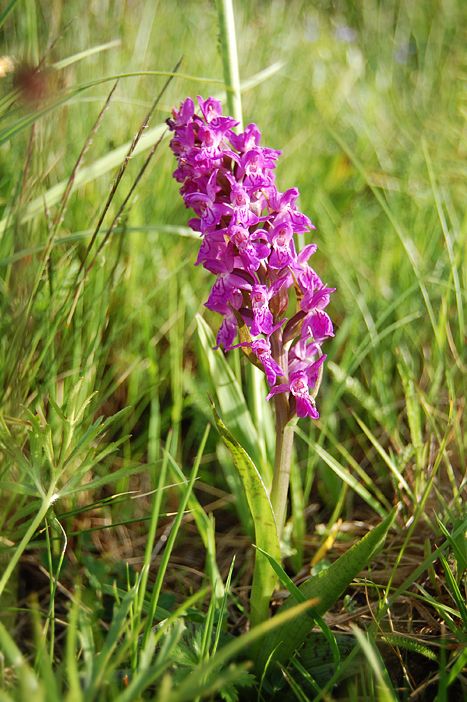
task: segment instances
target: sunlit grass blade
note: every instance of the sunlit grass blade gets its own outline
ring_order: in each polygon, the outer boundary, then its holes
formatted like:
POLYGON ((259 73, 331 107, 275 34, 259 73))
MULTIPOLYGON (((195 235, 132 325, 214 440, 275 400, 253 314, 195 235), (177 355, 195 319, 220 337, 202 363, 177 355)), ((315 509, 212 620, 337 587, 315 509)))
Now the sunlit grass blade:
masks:
POLYGON ((377 681, 378 687, 378 702, 397 702, 397 698, 386 669, 377 650, 365 634, 354 625, 352 625, 352 630, 363 652, 377 681))
MULTIPOLYGON (((225 596, 224 588, 217 564, 215 552, 215 536, 212 522, 200 503, 195 494, 191 491, 188 501, 188 507, 193 516, 206 551, 206 562, 207 572, 209 576, 215 597, 222 598, 225 596)), ((180 468, 170 455, 168 457, 173 472, 177 479, 187 483, 180 468)))
POLYGON ((86 59, 99 53, 105 51, 121 46, 121 39, 116 39, 111 41, 98 45, 89 48, 77 53, 55 62, 52 67, 57 70, 61 70, 82 60, 86 59))
POLYGON ((149 612, 144 629, 143 642, 144 644, 147 640, 154 623, 154 618, 163 582, 169 562, 174 544, 180 528, 185 510, 198 473, 199 467, 206 443, 209 430, 207 426, 205 432, 199 446, 197 454, 191 471, 189 480, 186 486, 178 508, 177 514, 172 526, 164 551, 161 562, 151 594, 149 612))
MULTIPOLYGON (((371 494, 367 488, 363 485, 328 452, 316 442, 311 446, 317 454, 326 464, 332 470, 381 517, 386 517, 387 511, 375 497, 371 494)), ((299 430, 296 432, 308 443, 310 443, 307 437, 299 430)))
MULTIPOLYGON (((101 177, 121 164, 125 157, 131 145, 131 141, 128 141, 85 167, 81 168, 74 181, 72 191, 101 177)), ((59 201, 66 189, 68 180, 63 180, 49 189, 41 196, 31 201, 26 207, 20 218, 20 223, 26 223, 44 211, 44 207, 50 209, 59 201)), ((139 140, 133 152, 134 157, 151 148, 154 144, 166 132, 166 124, 162 124, 146 130, 139 140)), ((250 90, 276 73, 284 66, 281 62, 277 62, 248 79, 244 80, 242 84, 242 90, 250 90)), ((2 135, 5 141, 11 139, 14 132, 6 130, 0 133, 0 144, 2 135)), ((8 218, 4 218, 0 222, 0 236, 9 222, 8 218)), ((38 116, 27 118, 24 126, 29 126, 38 116)), ((66 103, 69 97, 60 100, 57 106, 66 103)), ((160 75, 171 76, 175 74, 166 72, 159 72, 160 75)), ((105 80, 115 80, 122 76, 117 75, 105 80)))
POLYGON ((439 348, 442 348, 443 344, 439 334, 432 303, 420 269, 420 257, 413 241, 404 230, 400 222, 394 214, 384 196, 373 184, 364 166, 360 160, 353 152, 341 136, 328 124, 326 128, 348 156, 367 183, 377 201, 393 227, 403 246, 406 254, 410 262, 420 288, 435 337, 439 348))
POLYGON ((44 688, 35 672, 28 663, 4 625, 0 621, 0 642, 3 654, 14 670, 19 682, 19 691, 23 699, 36 699, 40 700, 44 699, 44 688))
POLYGON ((384 461, 395 478, 397 486, 402 486, 409 496, 413 499, 413 492, 403 475, 402 475, 392 459, 371 431, 362 420, 354 412, 354 417, 361 428, 376 449, 378 453, 384 461))

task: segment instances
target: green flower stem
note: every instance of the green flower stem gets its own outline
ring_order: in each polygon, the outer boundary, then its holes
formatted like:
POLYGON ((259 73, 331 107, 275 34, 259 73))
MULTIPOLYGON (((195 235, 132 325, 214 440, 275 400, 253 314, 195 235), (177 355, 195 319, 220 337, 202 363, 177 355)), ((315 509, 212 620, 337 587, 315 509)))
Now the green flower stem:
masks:
POLYGON ((270 498, 276 521, 278 536, 280 539, 286 518, 287 503, 289 488, 295 426, 295 422, 287 422, 287 414, 288 404, 284 395, 279 395, 276 399, 276 442, 275 461, 273 479, 270 498))
MULTIPOLYGON (((289 403, 288 398, 283 392, 274 397, 275 409, 275 418, 276 438, 274 472, 270 496, 271 503, 276 522, 278 538, 281 538, 286 518, 293 446, 294 431, 296 420, 289 420, 289 403)), ((278 329, 271 338, 272 355, 281 368, 287 368, 288 349, 282 344, 282 332, 278 329)))

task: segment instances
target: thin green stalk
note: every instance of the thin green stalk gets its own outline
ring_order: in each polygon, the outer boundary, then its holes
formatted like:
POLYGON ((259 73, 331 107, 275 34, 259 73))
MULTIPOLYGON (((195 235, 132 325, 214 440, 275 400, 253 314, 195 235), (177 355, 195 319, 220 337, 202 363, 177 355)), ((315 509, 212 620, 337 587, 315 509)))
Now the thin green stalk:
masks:
MULTIPOLYGON (((227 107, 229 112, 239 123, 239 129, 243 129, 243 121, 241 99, 241 90, 239 72, 233 4, 232 0, 217 0, 217 4, 221 53, 222 57, 226 92, 227 107)), ((286 429, 287 421, 286 412, 281 414, 280 429, 277 433, 276 465, 280 454, 282 470, 275 469, 275 478, 279 483, 274 492, 277 496, 279 504, 278 508, 283 516, 281 520, 285 520, 285 515, 290 474, 290 464, 292 449, 293 433, 286 429)), ((250 603, 250 623, 253 627, 269 618, 269 599, 272 592, 265 596, 263 587, 264 569, 269 569, 268 563, 256 554, 255 559, 255 566, 250 603)), ((253 366, 248 369, 248 379, 252 400, 252 411, 255 425, 258 429, 259 437, 263 419, 262 405, 260 398, 264 397, 263 379, 253 366)), ((260 455, 265 456, 266 446, 264 440, 260 444, 259 451, 260 455)), ((280 535, 282 521, 278 523, 278 535, 280 535)), ((272 505, 275 513, 275 505, 273 501, 272 505)))
MULTIPOLYGON (((275 397, 276 425, 276 442, 275 461, 273 479, 270 497, 272 506, 276 521, 279 539, 285 524, 293 451, 293 443, 296 420, 289 420, 289 405, 288 400, 284 394, 280 394, 275 397)), ((286 368, 288 364, 288 350, 282 342, 282 334, 279 330, 271 336, 273 356, 281 368, 286 368)), ((319 391, 322 379, 323 369, 321 365, 318 377, 310 398, 314 399, 319 391)), ((318 352, 321 356, 321 348, 318 352)))
POLYGON ((243 129, 240 79, 239 72, 233 4, 232 0, 216 0, 218 16, 219 28, 220 47, 223 65, 224 79, 226 90, 226 96, 228 111, 239 123, 239 128, 243 129))
MULTIPOLYGON (((294 424, 289 422, 289 407, 288 398, 282 393, 275 396, 276 441, 274 470, 270 498, 276 522, 278 536, 280 540, 286 518, 287 508, 287 501, 289 489, 292 457, 293 450, 294 424)), ((287 352, 282 342, 282 334, 279 330, 272 335, 272 348, 273 356, 281 368, 287 368, 287 352)))
POLYGON ((144 606, 144 601, 146 593, 153 552, 159 520, 162 502, 163 492, 165 485, 169 455, 172 445, 172 435, 170 432, 167 443, 167 449, 164 455, 162 464, 155 489, 151 513, 151 518, 146 545, 143 566, 140 575, 140 580, 138 584, 138 594, 136 604, 137 620, 138 626, 140 621, 144 606))
MULTIPOLYGON (((240 77, 236 36, 233 0, 216 0, 219 28, 220 48, 223 65, 224 80, 226 91, 226 99, 228 111, 239 123, 239 130, 243 129, 243 121, 240 77)), ((264 403, 264 386, 263 377, 257 371, 253 365, 247 369, 249 387, 251 391, 252 405, 252 412, 259 436, 260 442, 259 451, 263 463, 266 455, 266 444, 260 430, 263 423, 262 401, 264 403)))
MULTIPOLYGON (((291 466, 293 451, 293 444, 295 425, 283 421, 283 413, 278 402, 276 402, 276 447, 274 471, 271 493, 271 502, 276 521, 279 539, 282 533, 286 518, 288 493, 289 489, 291 466)), ((281 400, 286 399, 281 396, 281 400)))

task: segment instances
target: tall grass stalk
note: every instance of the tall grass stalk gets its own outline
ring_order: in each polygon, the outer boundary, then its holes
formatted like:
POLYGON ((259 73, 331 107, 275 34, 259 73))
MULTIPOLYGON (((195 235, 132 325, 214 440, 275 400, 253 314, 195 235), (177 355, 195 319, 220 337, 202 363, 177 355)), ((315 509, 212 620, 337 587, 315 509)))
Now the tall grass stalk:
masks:
POLYGON ((152 628, 162 586, 177 535, 181 525, 185 510, 195 482, 211 426, 207 425, 198 449, 197 455, 193 465, 188 484, 186 486, 178 508, 177 514, 171 529, 164 551, 159 569, 158 569, 155 582, 153 586, 149 606, 149 611, 144 630, 143 641, 143 646, 147 641, 152 628))
POLYGON ((239 122, 239 129, 243 130, 243 121, 239 65, 238 58, 233 0, 216 0, 217 11, 218 15, 219 37, 226 92, 227 107, 230 114, 239 122))

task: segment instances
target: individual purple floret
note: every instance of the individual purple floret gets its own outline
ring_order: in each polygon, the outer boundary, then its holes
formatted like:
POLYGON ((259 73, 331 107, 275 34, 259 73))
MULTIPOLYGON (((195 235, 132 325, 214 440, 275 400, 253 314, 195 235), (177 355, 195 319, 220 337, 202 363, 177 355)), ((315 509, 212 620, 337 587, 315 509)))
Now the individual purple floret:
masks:
POLYGON ((225 350, 229 351, 239 347, 250 348, 253 353, 262 365, 269 385, 274 386, 277 376, 282 377, 284 374, 282 369, 277 363, 272 356, 270 341, 266 338, 259 338, 259 339, 252 341, 240 343, 226 347, 225 350))
POLYGON ((217 337, 217 346, 227 351, 239 346, 264 372, 271 390, 266 398, 281 396, 288 402, 289 416, 319 418, 314 399, 318 388, 325 358, 320 345, 334 334, 332 322, 325 310, 334 289, 326 286, 307 262, 316 250, 316 244, 309 244, 297 252, 294 236, 315 229, 310 220, 297 207, 299 192, 295 187, 280 193, 276 187, 275 170, 280 151, 261 146, 261 132, 255 124, 250 124, 239 134, 234 129, 239 125, 233 118, 222 115, 221 103, 213 98, 198 98, 198 111, 191 97, 186 99, 167 122, 174 135, 170 144, 178 162, 174 177, 181 185, 180 191, 185 203, 197 215, 188 222, 193 230, 200 233, 201 245, 196 262, 215 275, 216 279, 206 303, 206 307, 224 316, 217 337))
POLYGON ((317 360, 300 368, 292 363, 289 367, 290 375, 289 382, 273 387, 267 397, 269 399, 278 393, 287 392, 291 393, 291 402, 295 401, 297 417, 302 417, 309 416, 315 419, 320 417, 315 405, 314 398, 310 396, 309 389, 315 386, 319 378, 321 372, 321 368, 325 360, 326 356, 322 354, 317 360))

